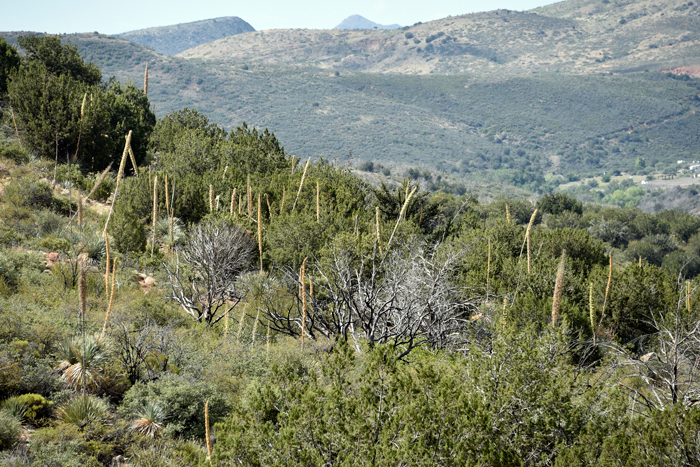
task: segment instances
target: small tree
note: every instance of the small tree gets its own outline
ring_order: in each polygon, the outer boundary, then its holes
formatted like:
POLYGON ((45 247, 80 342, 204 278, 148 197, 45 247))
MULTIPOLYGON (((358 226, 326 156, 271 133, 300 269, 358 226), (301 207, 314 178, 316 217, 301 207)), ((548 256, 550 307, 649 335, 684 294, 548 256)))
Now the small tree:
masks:
POLYGON ((244 296, 236 288, 236 281, 244 272, 248 270, 255 255, 256 245, 254 239, 239 226, 222 223, 205 223, 195 227, 182 254, 178 254, 174 272, 166 266, 172 293, 168 298, 175 301, 197 322, 204 322, 211 327, 233 309, 244 296))

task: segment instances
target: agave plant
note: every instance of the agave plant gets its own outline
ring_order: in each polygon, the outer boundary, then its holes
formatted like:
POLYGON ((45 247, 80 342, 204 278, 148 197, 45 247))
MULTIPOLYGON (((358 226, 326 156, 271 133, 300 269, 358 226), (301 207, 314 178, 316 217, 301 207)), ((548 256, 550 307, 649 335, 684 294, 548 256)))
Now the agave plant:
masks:
POLYGON ((104 421, 107 417, 109 407, 105 401, 97 397, 88 395, 80 395, 72 399, 58 409, 57 412, 58 417, 62 422, 75 425, 82 429, 87 425, 91 423, 98 423, 104 421))
POLYGON ((77 337, 59 344, 58 351, 61 362, 56 368, 62 373, 61 378, 73 388, 81 388, 85 389, 99 386, 103 379, 102 373, 103 367, 109 356, 109 349, 105 342, 94 336, 77 337))
POLYGON ((135 413, 139 418, 131 422, 131 429, 140 434, 153 438, 157 436, 162 431, 164 422, 166 418, 166 413, 162 406, 156 401, 148 401, 135 413))

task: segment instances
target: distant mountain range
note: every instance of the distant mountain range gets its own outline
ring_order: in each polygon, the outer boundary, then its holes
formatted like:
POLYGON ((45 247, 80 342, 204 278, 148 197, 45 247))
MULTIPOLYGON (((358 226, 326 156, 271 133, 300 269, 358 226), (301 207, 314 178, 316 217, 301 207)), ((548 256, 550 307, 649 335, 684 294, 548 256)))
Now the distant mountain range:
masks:
POLYGON ((373 22, 359 15, 352 15, 345 19, 338 25, 332 29, 397 29, 402 27, 398 24, 384 25, 373 22))
POLYGON ((255 30, 250 24, 238 17, 230 16, 174 25, 150 28, 127 32, 116 36, 145 46, 165 55, 174 55, 190 48, 219 39, 255 30))

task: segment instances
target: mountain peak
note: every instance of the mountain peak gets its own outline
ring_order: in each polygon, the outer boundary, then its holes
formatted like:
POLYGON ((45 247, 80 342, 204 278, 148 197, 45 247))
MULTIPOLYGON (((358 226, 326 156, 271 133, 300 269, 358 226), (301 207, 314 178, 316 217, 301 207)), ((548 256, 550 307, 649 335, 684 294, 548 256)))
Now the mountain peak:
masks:
POLYGON ((352 15, 347 18, 343 20, 340 24, 332 29, 397 29, 401 27, 399 24, 384 25, 373 22, 359 15, 352 15))

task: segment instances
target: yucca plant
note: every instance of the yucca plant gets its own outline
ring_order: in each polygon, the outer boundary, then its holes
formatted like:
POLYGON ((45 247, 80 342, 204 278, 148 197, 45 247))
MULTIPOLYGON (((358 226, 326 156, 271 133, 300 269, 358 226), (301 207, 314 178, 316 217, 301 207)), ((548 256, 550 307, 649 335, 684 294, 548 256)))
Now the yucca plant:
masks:
POLYGON ((172 236, 170 231, 171 225, 171 219, 162 216, 157 222, 155 226, 155 236, 161 240, 167 246, 172 247, 175 245, 184 244, 186 238, 183 225, 180 219, 176 217, 172 217, 172 236))
POLYGON ((58 418, 64 423, 73 424, 82 429, 89 424, 103 422, 107 417, 109 408, 107 402, 97 397, 89 395, 81 395, 75 397, 60 407, 57 411, 58 418))
POLYGON ((56 368, 62 373, 61 378, 73 388, 93 388, 99 386, 103 379, 102 373, 104 364, 107 360, 109 356, 109 350, 105 341, 93 336, 89 336, 81 337, 79 336, 59 344, 58 349, 61 362, 56 368))
POLYGON ((7 399, 0 404, 0 410, 7 412, 11 415, 16 419, 20 421, 24 420, 27 413, 27 406, 17 397, 12 397, 7 399))
POLYGON ((148 437, 153 438, 160 434, 163 429, 163 425, 166 418, 166 413, 163 407, 156 401, 148 401, 136 412, 137 418, 131 424, 131 430, 148 437))
POLYGON ((106 246, 105 239, 97 232, 84 234, 83 243, 84 251, 87 255, 87 259, 92 264, 98 264, 106 254, 106 246))

